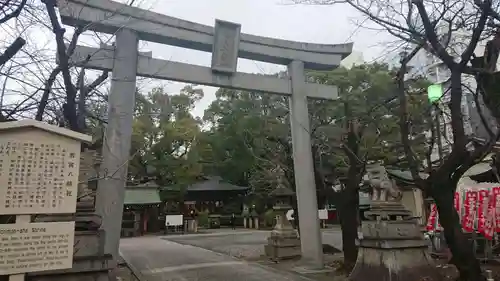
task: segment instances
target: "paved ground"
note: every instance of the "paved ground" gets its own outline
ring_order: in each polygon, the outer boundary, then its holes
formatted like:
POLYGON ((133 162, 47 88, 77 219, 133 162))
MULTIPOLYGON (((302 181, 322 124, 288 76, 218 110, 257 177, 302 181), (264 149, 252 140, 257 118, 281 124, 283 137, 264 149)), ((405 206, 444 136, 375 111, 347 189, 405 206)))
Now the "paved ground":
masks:
MULTIPOLYGON (((232 281, 236 280, 241 281, 306 281, 310 279, 291 273, 277 270, 257 264, 236 259, 227 255, 208 250, 198 247, 188 245, 184 245, 156 237, 142 237, 140 238, 129 238, 121 240, 120 249, 121 254, 142 281, 232 281)), ((199 239, 205 239, 198 235, 199 239)))
MULTIPOLYGON (((245 230, 230 231, 225 229, 221 229, 214 233, 209 234, 187 235, 164 236, 162 239, 179 243, 181 244, 194 246, 206 249, 241 259, 252 260, 260 258, 264 253, 264 246, 267 242, 267 237, 269 237, 269 231, 260 231, 256 230, 244 231, 245 230)), ((339 249, 342 248, 341 234, 339 229, 327 229, 322 231, 324 244, 329 244, 339 249)))

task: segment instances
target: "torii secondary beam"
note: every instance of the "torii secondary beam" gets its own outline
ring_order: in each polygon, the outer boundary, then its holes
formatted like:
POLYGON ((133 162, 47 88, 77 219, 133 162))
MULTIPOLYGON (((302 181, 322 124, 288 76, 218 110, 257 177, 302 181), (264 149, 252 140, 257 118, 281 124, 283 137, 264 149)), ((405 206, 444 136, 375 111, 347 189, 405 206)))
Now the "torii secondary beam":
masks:
MULTIPOLYGON (((271 76, 245 73, 236 72, 231 76, 222 75, 214 73, 211 68, 207 67, 178 62, 152 58, 149 53, 139 53, 137 68, 137 75, 145 77, 212 86, 242 90, 255 91, 285 95, 292 95, 292 89, 290 77, 283 78, 279 78, 271 76)), ((91 69, 104 70, 111 71, 113 67, 113 59, 118 60, 121 58, 115 58, 113 46, 101 46, 101 48, 96 48, 81 46, 77 46, 71 58, 71 63, 76 66, 85 67, 91 69)), ((306 83, 306 92, 308 97, 319 99, 336 99, 338 96, 338 91, 336 86, 325 85, 312 83, 306 83)))

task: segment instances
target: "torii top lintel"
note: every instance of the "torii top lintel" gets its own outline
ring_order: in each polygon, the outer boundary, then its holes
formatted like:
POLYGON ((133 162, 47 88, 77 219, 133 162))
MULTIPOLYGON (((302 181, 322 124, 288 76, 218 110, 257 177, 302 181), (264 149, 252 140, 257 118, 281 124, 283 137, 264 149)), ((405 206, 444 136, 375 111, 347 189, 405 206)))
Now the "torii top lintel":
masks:
MULTIPOLYGON (((212 52, 215 32, 214 27, 187 21, 108 0, 58 0, 59 11, 64 24, 75 26, 80 25, 85 25, 87 30, 114 34, 119 29, 124 27, 136 31, 140 39, 165 44, 208 52, 212 52)), ((277 64, 287 65, 294 60, 303 61, 306 69, 321 70, 328 70, 336 68, 340 63, 340 61, 352 52, 353 43, 329 45, 298 42, 251 35, 242 33, 239 38, 238 57, 277 64)))

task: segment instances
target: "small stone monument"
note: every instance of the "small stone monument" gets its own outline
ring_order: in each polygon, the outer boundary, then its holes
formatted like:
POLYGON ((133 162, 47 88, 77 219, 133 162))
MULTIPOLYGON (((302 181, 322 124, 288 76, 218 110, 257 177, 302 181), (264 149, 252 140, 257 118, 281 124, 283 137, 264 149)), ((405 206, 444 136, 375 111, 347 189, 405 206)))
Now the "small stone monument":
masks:
POLYGON ((241 215, 243 218, 244 228, 249 228, 249 224, 250 210, 248 206, 248 205, 245 204, 243 207, 243 210, 241 215))
POLYGON ((250 222, 251 228, 258 229, 259 229, 260 223, 259 219, 259 215, 256 210, 254 205, 250 213, 250 217, 251 223, 250 222))
POLYGON ((390 180, 384 167, 377 163, 367 165, 368 182, 372 190, 372 198, 370 211, 365 213, 368 221, 363 222, 362 231, 363 237, 360 241, 358 258, 354 268, 349 277, 353 281, 382 280, 394 281, 398 280, 413 281, 426 280, 431 281, 442 280, 434 267, 432 259, 428 253, 428 246, 419 228, 417 220, 411 216, 411 212, 405 209, 401 202, 402 194, 393 181, 390 180))
POLYGON ((287 211, 291 209, 291 200, 295 193, 290 189, 284 185, 280 177, 278 187, 269 194, 274 198, 275 203, 273 208, 276 213, 276 223, 268 239, 268 243, 265 247, 265 252, 268 257, 273 260, 280 260, 301 257, 301 251, 300 240, 297 232, 288 220, 286 216, 287 211))

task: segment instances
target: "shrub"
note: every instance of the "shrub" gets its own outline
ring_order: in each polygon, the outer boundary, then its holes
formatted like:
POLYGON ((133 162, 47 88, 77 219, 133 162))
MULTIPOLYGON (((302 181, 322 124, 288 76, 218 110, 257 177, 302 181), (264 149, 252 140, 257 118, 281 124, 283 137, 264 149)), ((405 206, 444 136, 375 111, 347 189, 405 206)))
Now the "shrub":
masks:
POLYGON ((273 209, 268 209, 264 214, 264 223, 266 227, 273 227, 275 223, 275 219, 276 215, 273 209))
POLYGON ((209 226, 209 213, 207 212, 199 212, 197 217, 198 225, 198 226, 208 228, 209 226))

